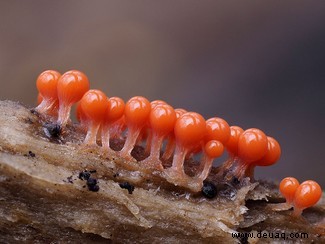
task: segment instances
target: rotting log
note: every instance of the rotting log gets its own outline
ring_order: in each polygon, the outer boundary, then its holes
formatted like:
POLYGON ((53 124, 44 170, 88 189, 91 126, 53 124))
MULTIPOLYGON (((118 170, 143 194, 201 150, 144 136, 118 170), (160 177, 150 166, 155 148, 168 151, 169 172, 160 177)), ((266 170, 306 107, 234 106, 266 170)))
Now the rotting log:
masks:
MULTIPOLYGON (((233 235, 239 233, 250 233, 256 236, 262 231, 267 235, 283 233, 292 241, 325 243, 325 208, 324 199, 315 207, 305 210, 302 218, 294 218, 290 211, 274 212, 270 206, 283 200, 279 195, 275 184, 266 182, 245 183, 240 186, 224 185, 216 182, 218 193, 214 199, 206 199, 201 193, 193 194, 181 188, 169 184, 158 175, 124 167, 121 158, 108 159, 101 157, 97 148, 84 148, 81 143, 84 136, 75 125, 69 125, 68 129, 62 137, 54 139, 50 137, 44 120, 19 103, 8 101, 0 101, 0 243, 9 243, 25 241, 52 242, 80 242, 149 243, 261 243, 282 241, 282 235, 278 238, 251 238, 247 237, 234 238, 233 235), (94 189, 82 175, 85 171, 98 181, 95 185, 99 187, 94 189), (290 233, 307 233, 309 238, 290 238, 290 233), (119 183, 127 183, 134 187, 134 191, 121 188, 119 183)), ((141 158, 141 148, 133 152, 141 158)), ((214 168, 209 178, 213 181, 214 168)))

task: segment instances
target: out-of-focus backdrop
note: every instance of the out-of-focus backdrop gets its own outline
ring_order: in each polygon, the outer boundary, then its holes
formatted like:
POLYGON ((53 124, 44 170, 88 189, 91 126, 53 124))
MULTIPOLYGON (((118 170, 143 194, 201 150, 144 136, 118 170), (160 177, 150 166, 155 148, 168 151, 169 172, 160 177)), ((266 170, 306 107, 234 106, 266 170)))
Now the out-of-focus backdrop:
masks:
POLYGON ((312 1, 198 1, 194 0, 180 1, 85 1, 57 1, 31 0, 27 1, 1 0, 0 5, 0 71, 1 79, 0 98, 20 101, 29 106, 35 106, 37 93, 35 81, 39 73, 46 69, 56 69, 62 72, 72 69, 79 69, 88 75, 92 88, 102 89, 109 96, 119 96, 125 99, 141 94, 151 100, 162 99, 174 106, 201 113, 206 118, 220 115, 232 125, 238 125, 246 128, 257 127, 279 140, 283 151, 281 160, 273 167, 257 168, 256 177, 279 180, 287 176, 295 176, 300 180, 315 179, 325 188, 325 3, 312 1))

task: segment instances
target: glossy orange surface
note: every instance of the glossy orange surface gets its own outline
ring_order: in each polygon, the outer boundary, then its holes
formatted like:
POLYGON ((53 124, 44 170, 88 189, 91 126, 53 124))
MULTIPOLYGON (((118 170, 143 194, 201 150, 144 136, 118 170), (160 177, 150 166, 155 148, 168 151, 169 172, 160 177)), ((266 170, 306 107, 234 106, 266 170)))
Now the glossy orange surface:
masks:
POLYGON ((176 110, 175 108, 176 117, 177 119, 182 115, 187 112, 185 109, 177 108, 176 110))
POLYGON ((124 100, 118 97, 113 97, 109 98, 110 105, 109 103, 109 108, 107 111, 105 120, 109 122, 113 122, 119 119, 123 116, 125 107, 125 103, 124 100))
POLYGON ((36 83, 37 88, 42 97, 46 99, 57 99, 58 95, 57 94, 57 87, 58 81, 61 76, 61 75, 58 71, 52 70, 47 70, 43 72, 38 76, 36 83))
POLYGON ((78 102, 76 108, 76 117, 79 122, 83 122, 86 118, 87 120, 87 118, 82 110, 80 102, 78 102))
POLYGON ((211 118, 206 121, 207 131, 206 141, 214 140, 218 140, 219 141, 223 144, 226 144, 230 137, 230 128, 228 123, 224 120, 222 118, 214 117, 215 118, 211 118))
POLYGON ((211 140, 205 144, 205 149, 204 147, 205 153, 206 153, 208 157, 212 158, 216 158, 221 156, 224 150, 224 147, 222 143, 216 140, 211 140))
POLYGON ((293 177, 286 177, 280 182, 279 189, 281 193, 286 199, 287 203, 291 203, 292 202, 295 195, 295 193, 298 187, 299 187, 299 183, 297 179, 293 177))
POLYGON ((89 91, 85 93, 80 101, 80 106, 82 111, 88 119, 93 121, 98 122, 102 121, 105 117, 107 111, 109 107, 109 101, 107 97, 102 91, 98 90, 89 90, 89 91))
POLYGON ((294 200, 294 204, 295 208, 302 209, 304 209, 312 206, 316 204, 320 199, 322 194, 322 190, 320 186, 317 182, 310 180, 306 180, 308 181, 303 182, 297 189, 295 193, 294 200))
POLYGON ((170 105, 164 104, 160 104, 151 109, 150 116, 149 120, 151 129, 158 133, 159 134, 167 134, 173 131, 175 125, 176 119, 176 114, 174 110, 170 105))
POLYGON ((238 141, 238 156, 247 162, 251 162, 256 161, 262 158, 266 154, 268 146, 268 141, 266 136, 263 131, 260 130, 255 128, 250 128, 252 129, 248 129, 241 134, 238 141))
POLYGON ((83 73, 74 69, 63 74, 58 81, 57 88, 58 95, 60 102, 60 103, 67 104, 72 104, 78 102, 82 97, 89 89, 89 82, 87 76, 83 73))
POLYGON ((268 136, 267 138, 268 142, 268 148, 266 153, 264 157, 256 162, 256 165, 263 166, 269 166, 277 162, 281 155, 281 148, 278 142, 273 138, 268 136))
POLYGON ((206 124, 205 120, 200 114, 193 112, 188 112, 186 113, 185 113, 177 119, 174 130, 176 140, 185 146, 194 146, 199 144, 200 142, 204 137, 206 133, 206 124))
POLYGON ((137 96, 132 98, 126 103, 125 107, 125 111, 124 113, 127 125, 128 124, 132 124, 136 126, 138 126, 144 124, 148 121, 151 109, 151 106, 149 101, 145 98, 140 96, 137 96))
POLYGON ((161 100, 155 100, 150 103, 152 110, 154 108, 158 105, 166 105, 167 103, 165 101, 161 100))
POLYGON ((244 131, 241 127, 237 126, 230 126, 230 136, 226 144, 226 147, 229 152, 234 155, 238 155, 238 141, 240 136, 244 131))

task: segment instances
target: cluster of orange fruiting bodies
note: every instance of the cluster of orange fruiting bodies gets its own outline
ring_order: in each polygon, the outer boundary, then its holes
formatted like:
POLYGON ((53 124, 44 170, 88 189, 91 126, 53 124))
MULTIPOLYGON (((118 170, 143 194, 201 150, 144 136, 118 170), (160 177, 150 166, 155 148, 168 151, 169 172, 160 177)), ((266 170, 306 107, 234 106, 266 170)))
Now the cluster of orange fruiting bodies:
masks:
POLYGON ((286 199, 286 203, 284 209, 294 207, 294 215, 297 216, 301 215, 303 209, 310 207, 316 204, 320 199, 322 194, 322 190, 320 186, 317 182, 310 180, 305 181, 300 184, 296 178, 290 177, 285 177, 280 183, 279 189, 281 193, 286 199))
POLYGON ((100 146, 100 151, 106 156, 118 156, 130 162, 136 162, 148 171, 159 171, 161 176, 174 185, 182 186, 195 192, 200 191, 205 180, 210 172, 214 158, 220 157, 226 149, 229 154, 229 159, 219 167, 221 177, 235 177, 241 180, 248 176, 252 181, 255 166, 268 166, 273 164, 279 159, 281 152, 280 146, 277 141, 260 130, 255 128, 244 130, 237 126, 230 126, 224 119, 216 117, 205 120, 199 113, 186 111, 182 109, 175 109, 164 101, 158 100, 150 102, 146 98, 139 96, 132 97, 126 103, 119 97, 108 97, 101 90, 89 90, 89 82, 87 76, 81 72, 74 70, 66 72, 62 76, 58 71, 48 70, 40 74, 37 80, 37 86, 39 93, 39 104, 35 110, 41 114, 49 116, 63 131, 69 119, 71 107, 74 103, 78 103, 77 108, 77 117, 86 134, 84 141, 85 145, 100 146), (201 152, 201 159, 198 166, 198 173, 194 176, 190 176, 184 172, 184 164, 189 158, 201 152), (148 156, 143 160, 138 162, 130 155, 135 145, 145 142, 145 150, 148 156), (123 148, 119 151, 112 150, 110 140, 114 138, 122 138, 125 142, 123 148), (164 162, 168 160, 172 161, 171 166, 167 168, 164 162), (100 136, 101 142, 96 141, 100 136))
POLYGON ((69 120, 71 107, 75 103, 79 102, 77 108, 77 117, 82 127, 87 131, 84 142, 87 145, 97 145, 97 136, 101 134, 101 150, 104 155, 119 156, 130 161, 134 161, 131 152, 136 144, 145 141, 148 157, 138 163, 148 170, 153 170, 161 171, 168 182, 188 188, 196 192, 201 190, 203 183, 210 171, 214 159, 221 156, 226 148, 230 156, 228 161, 221 166, 220 172, 233 175, 240 180, 247 176, 253 179, 253 171, 255 166, 266 166, 274 164, 280 158, 281 150, 279 144, 274 138, 267 136, 260 130, 255 128, 244 130, 237 126, 229 126, 227 122, 221 118, 216 117, 205 120, 199 113, 186 111, 182 109, 175 109, 164 101, 158 100, 150 102, 145 98, 140 96, 133 97, 125 103, 121 98, 117 97, 108 98, 101 90, 89 90, 89 82, 87 76, 81 72, 74 70, 66 72, 61 76, 59 72, 52 70, 47 70, 40 74, 37 80, 37 86, 39 93, 39 104, 35 110, 42 114, 48 115, 55 119, 58 126, 63 130, 69 120), (193 177, 188 176, 184 170, 185 159, 202 152, 198 173, 193 177), (123 137, 125 129, 127 133, 122 150, 117 152, 110 148, 110 139, 123 137), (163 162, 172 158, 172 167, 164 168, 163 162), (165 140, 166 146, 162 147, 165 140))

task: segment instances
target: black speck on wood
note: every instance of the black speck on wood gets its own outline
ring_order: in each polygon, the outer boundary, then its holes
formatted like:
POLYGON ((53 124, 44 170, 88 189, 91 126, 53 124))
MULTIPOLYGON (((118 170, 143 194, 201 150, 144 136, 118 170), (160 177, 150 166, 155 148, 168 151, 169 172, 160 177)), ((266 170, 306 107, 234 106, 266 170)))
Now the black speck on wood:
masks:
POLYGON ((119 186, 123 189, 127 189, 129 194, 132 194, 133 190, 134 192, 135 187, 128 182, 121 182, 123 183, 119 183, 119 186))

